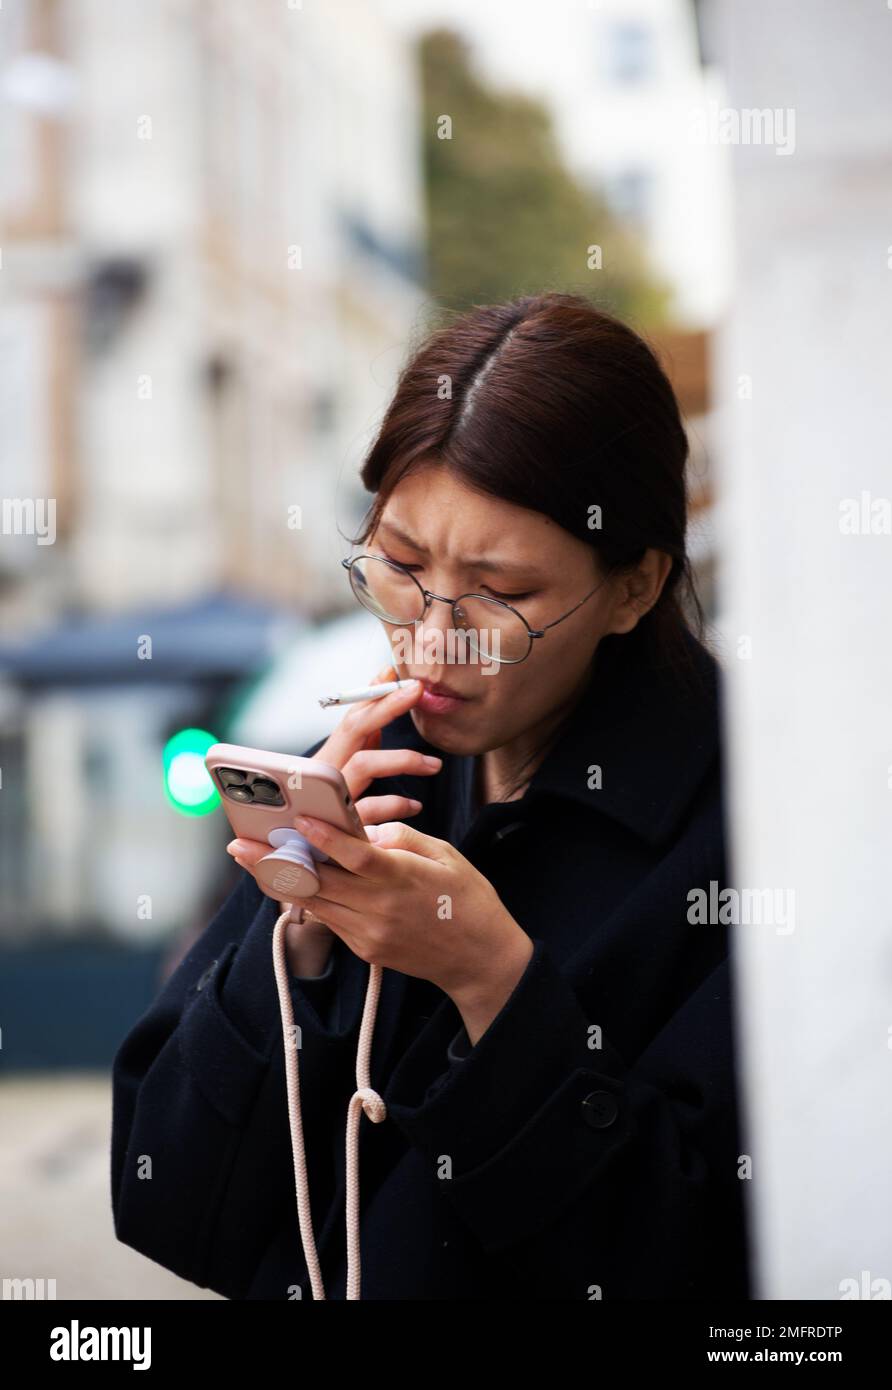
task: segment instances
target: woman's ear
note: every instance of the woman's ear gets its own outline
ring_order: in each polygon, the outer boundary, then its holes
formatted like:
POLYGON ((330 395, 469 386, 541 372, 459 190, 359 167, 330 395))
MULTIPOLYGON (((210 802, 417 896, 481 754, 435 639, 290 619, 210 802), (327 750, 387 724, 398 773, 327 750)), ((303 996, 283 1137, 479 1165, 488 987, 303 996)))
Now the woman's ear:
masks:
POLYGON ((612 633, 629 633, 658 600, 671 570, 673 559, 666 553, 649 547, 636 568, 621 574, 617 577, 613 612, 608 631, 612 633))

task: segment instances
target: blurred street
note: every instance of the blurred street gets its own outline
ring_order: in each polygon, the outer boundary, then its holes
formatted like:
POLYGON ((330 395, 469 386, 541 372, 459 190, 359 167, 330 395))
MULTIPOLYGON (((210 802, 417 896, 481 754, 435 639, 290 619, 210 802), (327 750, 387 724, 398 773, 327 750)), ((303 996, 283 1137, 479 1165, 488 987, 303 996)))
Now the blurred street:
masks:
POLYGON ((109 1078, 100 1074, 84 1073, 9 1079, 0 1088, 0 1208, 3 1220, 0 1235, 0 1278, 56 1279, 56 1299, 131 1299, 164 1300, 219 1299, 212 1291, 200 1290, 115 1240, 110 1201, 110 1156, 111 1095, 109 1078))

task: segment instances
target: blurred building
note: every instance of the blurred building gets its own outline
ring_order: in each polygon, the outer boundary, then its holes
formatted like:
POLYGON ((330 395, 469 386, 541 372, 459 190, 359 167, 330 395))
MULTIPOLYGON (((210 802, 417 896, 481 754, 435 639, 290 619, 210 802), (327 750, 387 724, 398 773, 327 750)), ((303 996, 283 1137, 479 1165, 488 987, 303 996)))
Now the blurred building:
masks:
POLYGON ((576 81, 563 87, 563 103, 558 113, 569 161, 604 194, 620 220, 638 229, 652 266, 674 289, 673 316, 679 326, 698 328, 714 324, 725 306, 730 287, 729 184, 727 150, 699 137, 699 118, 720 95, 723 80, 715 68, 703 65, 694 7, 691 0, 598 0, 598 4, 579 8, 584 32, 574 47, 576 81))
POLYGON ((420 306, 422 229, 416 79, 409 47, 381 21, 375 5, 344 0, 336 6, 240 5, 231 0, 163 0, 149 8, 130 0, 65 5, 58 0, 7 0, 0 29, 2 334, 4 489, 13 496, 55 496, 57 543, 35 549, 32 538, 3 536, 1 611, 9 620, 50 618, 58 605, 114 610, 144 599, 173 602, 226 583, 316 611, 331 604, 329 539, 333 497, 339 476, 346 475, 345 520, 356 513, 355 467, 420 306))
POLYGON ((351 602, 332 544, 334 522, 350 531, 367 501, 355 475, 425 301, 417 76, 411 47, 368 0, 321 6, 220 0, 114 0, 5 0, 0 27, 0 451, 4 505, 0 553, 0 716, 2 865, 9 884, 0 929, 9 952, 45 941, 115 940, 157 944, 207 911, 231 867, 221 853, 222 815, 185 825, 163 799, 160 752, 167 735, 196 721, 222 737, 229 698, 270 664, 297 630, 351 602), (137 919, 133 904, 145 894, 153 899, 152 919, 137 919))

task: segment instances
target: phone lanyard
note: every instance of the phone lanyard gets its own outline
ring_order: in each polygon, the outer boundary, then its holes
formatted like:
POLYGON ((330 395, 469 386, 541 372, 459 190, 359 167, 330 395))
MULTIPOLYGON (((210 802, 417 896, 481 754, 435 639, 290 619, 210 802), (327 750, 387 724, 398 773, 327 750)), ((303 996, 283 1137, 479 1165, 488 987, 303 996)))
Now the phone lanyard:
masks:
MULTIPOLYGON (((356 1054, 356 1090, 348 1105, 346 1127, 346 1236, 347 1258, 346 1300, 359 1300, 361 1277, 359 1190, 359 1123, 362 1110, 374 1124, 383 1121, 387 1115, 385 1102, 370 1084, 369 1063, 382 976, 382 966, 371 964, 356 1054)), ((273 959, 282 1020, 287 1094, 300 1236, 314 1300, 326 1300, 313 1229, 301 1111, 298 1060, 298 1031, 295 1026, 289 983, 285 944, 286 927, 291 918, 291 905, 287 904, 276 922, 272 939, 273 959)))

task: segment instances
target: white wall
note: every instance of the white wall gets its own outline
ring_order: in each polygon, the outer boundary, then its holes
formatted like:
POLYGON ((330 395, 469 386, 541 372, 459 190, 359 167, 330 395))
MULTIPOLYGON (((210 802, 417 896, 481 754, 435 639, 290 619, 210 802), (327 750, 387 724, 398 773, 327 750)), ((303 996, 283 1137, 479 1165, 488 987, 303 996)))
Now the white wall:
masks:
POLYGON ((749 0, 715 0, 717 33, 732 105, 795 110, 796 152, 786 157, 756 145, 734 148, 735 225, 738 253, 733 313, 718 345, 723 605, 729 657, 733 843, 740 886, 795 889, 795 930, 752 925, 735 928, 754 1175, 751 1187, 761 1268, 761 1298, 835 1299, 892 1278, 892 880, 892 534, 842 534, 839 507, 846 498, 892 497, 892 351, 890 345, 892 206, 892 10, 871 0, 749 0), (752 658, 739 659, 736 643, 751 638, 752 658))

